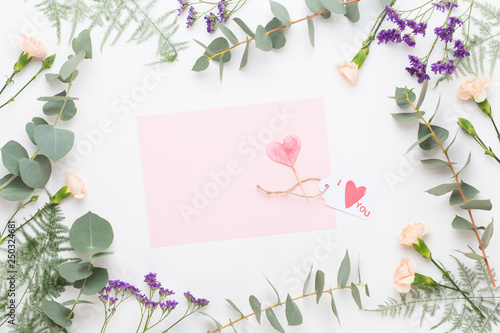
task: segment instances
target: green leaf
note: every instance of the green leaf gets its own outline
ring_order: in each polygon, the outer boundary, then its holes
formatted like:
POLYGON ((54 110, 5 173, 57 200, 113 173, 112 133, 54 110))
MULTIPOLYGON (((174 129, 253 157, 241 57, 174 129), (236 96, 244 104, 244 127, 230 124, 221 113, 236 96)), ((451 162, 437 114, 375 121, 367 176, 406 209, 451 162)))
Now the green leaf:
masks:
POLYGON ((236 306, 234 302, 229 299, 225 298, 225 300, 229 303, 231 307, 237 311, 241 316, 242 318, 245 317, 245 316, 241 310, 240 312, 240 309, 236 306))
POLYGON ((367 297, 370 297, 370 292, 368 286, 368 284, 365 284, 365 292, 367 297))
POLYGON ((38 101, 56 101, 73 100, 79 100, 79 98, 67 96, 45 96, 37 98, 38 101))
POLYGON ((470 210, 468 209, 488 210, 488 211, 492 209, 492 205, 490 199, 486 199, 488 200, 471 200, 466 203, 459 206, 460 208, 470 210))
MULTIPOLYGON (((44 114, 49 116, 54 115, 58 115, 64 104, 64 108, 62 111, 61 116, 61 120, 67 121, 73 118, 77 114, 77 109, 73 100, 66 100, 66 104, 64 101, 49 101, 44 104, 43 109, 44 114)), ((62 91, 54 96, 66 96, 66 91, 62 91)))
POLYGON ((351 294, 355 302, 359 308, 360 309, 362 309, 362 305, 360 295, 360 293, 357 286, 353 283, 351 283, 351 294))
POLYGON ((471 152, 469 152, 469 154, 465 164, 464 165, 460 170, 460 171, 457 172, 457 176, 468 166, 471 161, 471 152))
POLYGON ((340 1, 336 0, 321 0, 321 2, 325 8, 334 13, 342 15, 346 14, 347 11, 345 7, 340 1))
POLYGON ((265 277, 267 281, 270 285, 274 291, 277 297, 278 303, 281 303, 280 297, 278 292, 277 290, 267 277, 265 277))
MULTIPOLYGON (((321 0, 305 0, 307 7, 315 14, 326 9, 320 1, 321 0)), ((331 16, 331 12, 328 12, 323 14, 328 14, 327 16, 321 15, 325 19, 330 17, 331 16)))
POLYGON ((217 26, 228 40, 235 46, 239 45, 238 44, 238 40, 237 38, 231 30, 224 25, 219 23, 218 22, 217 26))
POLYGON ((0 190, 0 197, 6 200, 11 201, 18 201, 23 200, 29 197, 33 193, 33 189, 24 184, 21 178, 16 176, 12 174, 10 174, 0 179, 0 186, 4 184, 13 177, 15 177, 13 181, 8 185, 4 188, 0 190))
MULTIPOLYGON (((222 58, 223 63, 228 63, 231 59, 231 52, 226 50, 230 49, 229 48, 229 44, 227 40, 223 37, 218 37, 210 43, 208 47, 210 51, 214 54, 220 53, 224 51, 226 51, 223 55, 222 58)), ((214 57, 211 59, 217 62, 220 62, 221 56, 222 55, 218 55, 214 57)), ((209 52, 208 51, 204 53, 207 57, 211 56, 209 52)))
POLYGON ((247 34, 253 38, 255 37, 255 33, 239 18, 233 18, 234 22, 247 34))
MULTIPOLYGON (((442 143, 449 137, 449 132, 445 129, 439 126, 431 125, 431 127, 434 132, 441 143, 442 143)), ((437 147, 438 144, 434 136, 432 136, 427 139, 423 141, 419 144, 420 148, 424 150, 431 150, 437 147)), ((426 137, 428 134, 432 134, 429 128, 425 124, 419 123, 418 138, 426 137)))
MULTIPOLYGON (((431 166, 449 166, 450 164, 446 161, 438 159, 425 159, 421 160, 421 163, 431 166)), ((454 164, 456 163, 451 163, 454 164)))
POLYGON ((490 241, 493 235, 494 229, 494 221, 492 221, 486 228, 481 237, 481 244, 483 244, 485 250, 489 245, 490 241))
POLYGON ((266 29, 262 26, 260 24, 257 28, 255 39, 256 47, 266 52, 272 50, 273 47, 273 43, 271 39, 267 34, 267 33, 266 29))
POLYGON ((254 295, 251 295, 249 298, 249 302, 251 307, 254 312, 256 319, 259 324, 261 323, 261 304, 258 300, 254 295))
POLYGON ((47 74, 45 74, 45 75, 47 82, 51 82, 55 80, 55 79, 59 79, 60 75, 59 74, 49 73, 47 74))
POLYGON ((92 46, 91 41, 90 32, 87 28, 86 30, 81 31, 78 37, 74 38, 72 42, 72 47, 74 52, 77 54, 82 51, 85 52, 85 59, 92 59, 92 46))
POLYGON ((9 172, 17 176, 20 176, 19 165, 21 160, 29 158, 28 154, 26 150, 22 145, 12 139, 11 141, 9 141, 1 148, 2 162, 9 172))
POLYGON ((352 3, 345 5, 346 9, 346 13, 345 15, 351 22, 355 23, 359 21, 360 17, 358 2, 353 2, 355 3, 352 3))
POLYGON ((192 71, 200 72, 206 70, 209 66, 209 61, 207 57, 208 56, 202 55, 204 56, 199 57, 192 68, 192 71))
POLYGON ((249 47, 249 42, 247 42, 245 48, 241 61, 239 69, 241 69, 240 70, 246 66, 248 61, 249 47))
POLYGON ((307 288, 309 284, 312 273, 313 266, 312 264, 309 272, 305 280, 303 288, 303 292, 302 295, 305 295, 307 290, 307 288))
MULTIPOLYGON (((405 122, 414 121, 412 120, 420 119, 420 114, 417 112, 412 112, 410 113, 404 112, 400 113, 391 113, 394 119, 400 122, 405 122)), ((426 112, 421 112, 422 115, 426 114, 424 113, 426 112)))
POLYGON ((409 90, 405 87, 406 88, 401 88, 397 87, 395 91, 395 93, 394 100, 395 98, 397 104, 400 108, 405 109, 409 107, 411 105, 406 98, 408 93, 408 98, 412 103, 415 101, 416 97, 415 92, 414 94, 413 90, 409 90))
POLYGON ((52 168, 50 160, 46 156, 38 154, 33 160, 26 158, 21 159, 19 167, 21 178, 26 185, 32 188, 44 188, 51 176, 52 168))
POLYGON ((451 147, 454 143, 458 134, 458 130, 459 131, 458 129, 453 139, 447 147, 446 146, 445 152, 447 153, 451 147))
POLYGON ((310 42, 313 48, 315 48, 315 35, 314 24, 310 16, 307 16, 308 32, 310 42))
POLYGON ((405 155, 409 153, 412 150, 418 145, 430 138, 432 135, 432 133, 430 133, 420 138, 414 143, 410 146, 405 154, 405 155))
MULTIPOLYGON (((466 199, 466 201, 469 201, 473 199, 479 192, 479 190, 478 190, 472 186, 466 183, 462 183, 461 189, 466 199)), ((451 193, 450 200, 449 199, 450 205, 464 204, 464 201, 461 194, 460 194, 459 190, 456 190, 451 193)))
POLYGON ((34 128, 33 133, 34 139, 37 145, 40 149, 42 153, 48 157, 53 161, 57 161, 66 155, 70 151, 73 146, 74 140, 74 133, 68 130, 62 129, 57 129, 53 126, 49 125, 39 125, 34 128))
POLYGON ((63 327, 67 327, 71 326, 72 322, 68 317, 73 318, 73 313, 70 317, 71 310, 63 306, 59 303, 54 301, 42 301, 42 307, 45 313, 52 321, 58 325, 63 327))
POLYGON ((98 252, 106 250, 111 244, 114 236, 112 228, 109 222, 95 214, 89 211, 88 213, 77 219, 73 224, 69 232, 70 244, 76 251, 81 253, 98 252))
POLYGON ((211 316, 206 313, 199 311, 199 313, 208 317, 213 320, 217 327, 220 333, 220 329, 222 328, 222 325, 216 320, 211 316))
POLYGON ((63 80, 70 78, 72 74, 80 63, 86 56, 86 52, 82 50, 78 52, 75 56, 71 56, 62 66, 60 70, 59 74, 63 80))
POLYGON ((37 144, 36 143, 33 136, 33 131, 36 126, 41 125, 48 125, 48 124, 43 118, 35 117, 34 117, 31 122, 27 123, 25 128, 26 130, 26 132, 30 140, 33 144, 37 144))
POLYGON ((460 183, 452 183, 442 184, 430 189, 424 192, 437 196, 440 196, 457 189, 458 187, 462 185, 461 181, 460 183))
POLYGON ((457 215, 453 220, 452 222, 452 226, 454 229, 463 230, 474 230, 473 224, 467 220, 457 215))
POLYGON ((281 333, 285 333, 284 329, 283 328, 279 322, 274 312, 271 308, 270 308, 265 311, 266 312, 266 316, 270 323, 272 327, 281 333))
POLYGON ((109 281, 109 277, 107 269, 98 267, 93 269, 93 274, 87 278, 85 285, 81 290, 82 294, 87 295, 95 295, 105 287, 109 281))
POLYGON ((290 21, 290 16, 287 10, 284 6, 279 3, 272 1, 270 1, 271 11, 276 18, 280 21, 281 21, 282 25, 286 25, 284 26, 289 27, 291 26, 290 21))
POLYGON ((220 81, 222 84, 223 74, 224 62, 219 62, 219 75, 220 81))
POLYGON ((87 263, 99 258, 107 256, 114 254, 114 252, 110 251, 112 252, 99 252, 92 255, 91 258, 85 259, 80 261, 80 263, 87 263))
POLYGON ((84 279, 92 275, 92 269, 88 263, 81 264, 80 262, 72 261, 74 262, 69 262, 62 264, 58 267, 59 274, 65 279, 71 281, 75 281, 84 279))
POLYGON ((303 322, 303 318, 299 308, 298 307, 294 302, 289 294, 287 295, 285 312, 287 321, 289 326, 297 326, 302 324, 303 322))
POLYGON ((424 101, 428 86, 428 82, 429 81, 425 80, 422 86, 418 101, 415 107, 417 109, 419 109, 423 102, 424 101))
POLYGON ((324 290, 325 280, 325 273, 320 270, 319 269, 316 273, 315 280, 316 301, 317 304, 319 304, 319 300, 320 300, 324 290))
POLYGON ((386 8, 388 5, 389 7, 392 0, 379 0, 380 3, 383 8, 386 8))
POLYGON ((73 305, 78 304, 94 304, 94 303, 89 301, 83 300, 77 300, 79 301, 73 300, 69 300, 62 303, 60 304, 63 306, 73 305))
POLYGON ((471 259, 475 260, 480 261, 484 259, 484 257, 473 252, 468 253, 457 250, 454 251, 461 253, 465 256, 471 259))
MULTIPOLYGON (((271 38, 273 47, 275 49, 279 49, 286 45, 286 38, 284 35, 284 30, 280 29, 269 34, 268 36, 271 38)), ((282 26, 281 22, 276 18, 274 18, 265 26, 265 30, 268 32, 272 30, 276 29, 282 26)))
POLYGON ((350 275, 350 262, 348 250, 346 250, 346 252, 339 269, 337 278, 338 284, 343 289, 346 285, 350 275))
POLYGON ((331 299, 331 305, 332 311, 336 317, 338 321, 339 325, 341 325, 340 322, 340 320, 337 309, 334 299, 332 291, 330 291, 331 299))
POLYGON ((207 47, 209 46, 207 46, 201 42, 195 39, 193 39, 195 42, 201 46, 208 52, 209 56, 212 56, 213 55, 212 51, 207 47))

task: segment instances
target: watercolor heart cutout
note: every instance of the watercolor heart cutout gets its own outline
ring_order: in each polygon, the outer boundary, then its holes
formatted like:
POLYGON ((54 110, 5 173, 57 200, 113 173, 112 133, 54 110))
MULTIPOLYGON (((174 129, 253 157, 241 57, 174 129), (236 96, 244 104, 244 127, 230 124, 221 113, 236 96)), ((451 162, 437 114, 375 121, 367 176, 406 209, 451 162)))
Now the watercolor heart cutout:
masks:
POLYGON ((348 181, 345 188, 345 204, 346 208, 350 208, 352 206, 362 198, 363 198, 366 193, 366 187, 363 186, 357 187, 353 181, 348 181))
POLYGON ((296 135, 292 135, 285 137, 282 144, 278 142, 274 142, 269 144, 267 148, 267 154, 269 158, 276 162, 286 165, 293 168, 296 160, 300 151, 301 146, 301 142, 300 138, 296 135))

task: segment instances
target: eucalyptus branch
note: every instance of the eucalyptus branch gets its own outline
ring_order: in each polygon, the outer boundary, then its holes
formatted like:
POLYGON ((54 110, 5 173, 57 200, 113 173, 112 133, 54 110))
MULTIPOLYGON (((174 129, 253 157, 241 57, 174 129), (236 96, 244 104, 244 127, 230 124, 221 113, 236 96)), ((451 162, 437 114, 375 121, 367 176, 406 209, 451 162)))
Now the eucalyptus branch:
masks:
MULTIPOLYGON (((460 182, 458 178, 458 174, 455 170, 452 163, 448 153, 448 150, 444 148, 442 142, 436 134, 430 123, 424 118, 422 113, 418 107, 414 105, 412 100, 409 96, 408 92, 405 88, 405 99, 408 104, 418 113, 419 118, 425 125, 430 132, 431 135, 438 145, 446 158, 447 162, 447 166, 450 170, 453 176, 454 181, 457 183, 457 189, 465 205, 468 201, 464 193, 462 182, 460 182)), ((482 257, 487 268, 492 285, 496 288, 496 284, 488 261, 485 250, 484 245, 478 232, 477 226, 473 217, 471 209, 467 209, 468 214, 471 220, 473 230, 478 242, 482 253, 482 257)))

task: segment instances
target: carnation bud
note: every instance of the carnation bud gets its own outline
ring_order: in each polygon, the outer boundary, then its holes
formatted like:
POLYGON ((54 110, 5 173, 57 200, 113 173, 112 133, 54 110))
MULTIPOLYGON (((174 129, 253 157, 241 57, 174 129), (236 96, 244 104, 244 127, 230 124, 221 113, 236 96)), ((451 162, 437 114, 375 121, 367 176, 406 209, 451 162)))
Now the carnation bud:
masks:
POLYGON ((14 66, 14 73, 16 73, 16 74, 22 71, 26 66, 26 65, 30 63, 32 59, 32 57, 30 57, 28 53, 22 52, 14 66))
POLYGON ((413 246, 418 253, 422 255, 425 259, 431 259, 431 252, 424 241, 420 238, 418 239, 418 243, 413 244, 413 246))
POLYGON ((477 133, 476 133, 474 128, 472 124, 467 120, 463 118, 457 118, 459 119, 458 124, 463 130, 469 134, 474 137, 477 137, 477 133))

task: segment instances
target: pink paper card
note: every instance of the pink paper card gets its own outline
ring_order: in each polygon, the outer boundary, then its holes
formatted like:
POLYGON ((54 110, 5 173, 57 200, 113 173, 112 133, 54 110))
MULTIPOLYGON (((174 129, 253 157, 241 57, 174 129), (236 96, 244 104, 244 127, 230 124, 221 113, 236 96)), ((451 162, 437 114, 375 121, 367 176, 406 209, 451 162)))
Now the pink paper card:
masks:
MULTIPOLYGON (((149 228, 150 242, 153 247, 319 230, 335 228, 335 212, 325 205, 321 197, 309 200, 289 195, 268 195, 258 189, 257 184, 270 191, 287 189, 298 182, 290 167, 272 161, 266 154, 266 148, 272 142, 282 142, 288 134, 298 135, 303 143, 294 167, 302 179, 327 177, 330 173, 329 155, 323 99, 315 98, 265 104, 137 117, 149 228)), ((318 193, 318 183, 308 182, 304 184, 309 195, 318 193)))

